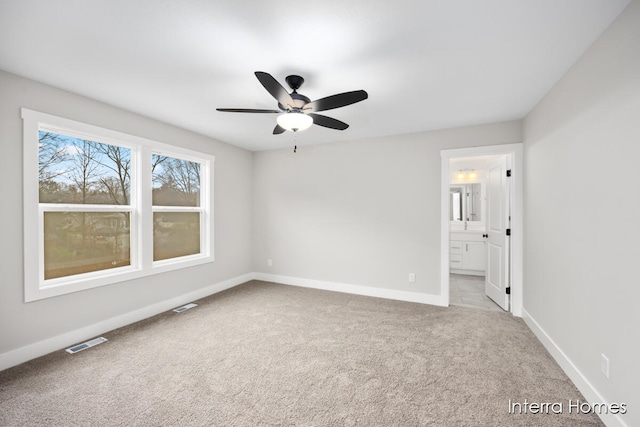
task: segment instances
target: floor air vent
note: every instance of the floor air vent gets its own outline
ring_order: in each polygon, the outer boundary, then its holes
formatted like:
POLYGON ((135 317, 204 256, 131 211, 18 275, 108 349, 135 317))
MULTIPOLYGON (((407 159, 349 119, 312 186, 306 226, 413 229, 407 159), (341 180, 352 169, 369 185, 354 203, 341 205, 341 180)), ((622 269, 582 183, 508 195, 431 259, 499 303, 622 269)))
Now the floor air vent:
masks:
POLYGON ((179 313, 185 311, 189 309, 197 306, 198 305, 194 303, 190 303, 183 306, 177 308, 172 311, 179 313))
POLYGON ((102 343, 107 341, 107 339, 103 337, 99 337, 81 344, 66 349, 66 352, 73 354, 102 343))

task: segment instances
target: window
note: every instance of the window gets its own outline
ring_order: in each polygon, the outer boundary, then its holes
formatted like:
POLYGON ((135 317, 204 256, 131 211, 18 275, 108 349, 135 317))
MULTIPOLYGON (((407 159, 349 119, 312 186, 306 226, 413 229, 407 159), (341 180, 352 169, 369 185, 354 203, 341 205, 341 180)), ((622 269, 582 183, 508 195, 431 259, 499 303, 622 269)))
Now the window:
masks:
POLYGON ((25 300, 31 301, 213 261, 212 175, 214 157, 208 155, 29 110, 22 109, 24 126, 25 300))
POLYGON ((62 134, 45 126, 40 126, 38 136, 39 211, 42 212, 44 279, 47 280, 130 265, 130 237, 131 209, 130 198, 131 148, 107 144, 62 134))
POLYGON ((200 253, 200 219, 203 213, 200 203, 200 178, 201 164, 197 162, 165 156, 158 154, 152 154, 152 176, 153 188, 152 193, 153 215, 153 260, 157 261, 200 253))

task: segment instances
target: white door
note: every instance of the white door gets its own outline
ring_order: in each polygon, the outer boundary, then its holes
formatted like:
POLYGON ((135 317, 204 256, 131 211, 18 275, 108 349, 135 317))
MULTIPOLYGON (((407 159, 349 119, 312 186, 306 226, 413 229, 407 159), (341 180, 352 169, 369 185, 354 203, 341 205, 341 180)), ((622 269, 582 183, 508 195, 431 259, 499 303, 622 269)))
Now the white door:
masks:
POLYGON ((487 260, 485 284, 485 294, 505 310, 509 311, 509 297, 507 293, 510 277, 510 256, 509 239, 506 232, 509 227, 510 204, 506 162, 506 156, 501 156, 491 162, 488 168, 487 189, 487 245, 487 260))

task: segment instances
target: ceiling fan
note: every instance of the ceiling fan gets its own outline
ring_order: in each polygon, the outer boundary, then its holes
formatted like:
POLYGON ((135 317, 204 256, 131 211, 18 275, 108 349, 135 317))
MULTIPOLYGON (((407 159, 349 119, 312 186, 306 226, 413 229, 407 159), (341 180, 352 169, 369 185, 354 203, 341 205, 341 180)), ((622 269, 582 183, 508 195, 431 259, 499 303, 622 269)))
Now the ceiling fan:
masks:
POLYGON ((313 124, 332 129, 341 130, 347 129, 349 125, 339 120, 324 115, 316 114, 316 112, 330 110, 359 102, 368 98, 367 92, 363 90, 352 91, 338 94, 312 101, 307 97, 296 92, 305 81, 300 75, 288 75, 285 80, 292 90, 291 94, 272 76, 266 72, 256 71, 255 75, 268 92, 277 100, 279 110, 226 108, 217 108, 217 111, 226 112, 255 113, 273 113, 280 114, 277 119, 277 124, 272 134, 281 134, 288 130, 295 132, 305 130, 313 124))

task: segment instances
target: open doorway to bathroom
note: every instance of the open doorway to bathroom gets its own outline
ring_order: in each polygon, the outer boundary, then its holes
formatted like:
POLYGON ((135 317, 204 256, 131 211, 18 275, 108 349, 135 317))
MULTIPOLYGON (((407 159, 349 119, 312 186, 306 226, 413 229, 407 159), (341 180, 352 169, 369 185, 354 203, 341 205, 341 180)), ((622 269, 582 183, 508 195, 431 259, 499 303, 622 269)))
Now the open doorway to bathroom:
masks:
POLYGON ((446 305, 453 304, 473 306, 494 310, 509 311, 519 317, 522 309, 522 144, 504 145, 442 151, 442 171, 441 296, 446 305))
MULTIPOLYGON (((449 300, 451 305, 460 305, 499 311, 507 311, 509 300, 505 301, 500 291, 496 297, 501 305, 491 299, 492 292, 487 292, 489 253, 495 255, 495 251, 488 251, 489 211, 495 215, 501 205, 508 202, 508 193, 501 194, 501 182, 494 183, 496 172, 491 173, 492 168, 498 167, 504 169, 507 162, 507 155, 502 155, 463 157, 454 157, 449 160, 450 172, 449 234, 450 240, 449 300), (490 196, 497 191, 499 197, 490 196)), ((506 272, 499 272, 498 280, 507 275, 506 272)), ((505 283, 498 283, 498 287, 505 287, 505 283)), ((506 263, 508 268, 508 258, 500 263, 506 263)), ((501 176, 502 171, 496 173, 501 176)))

